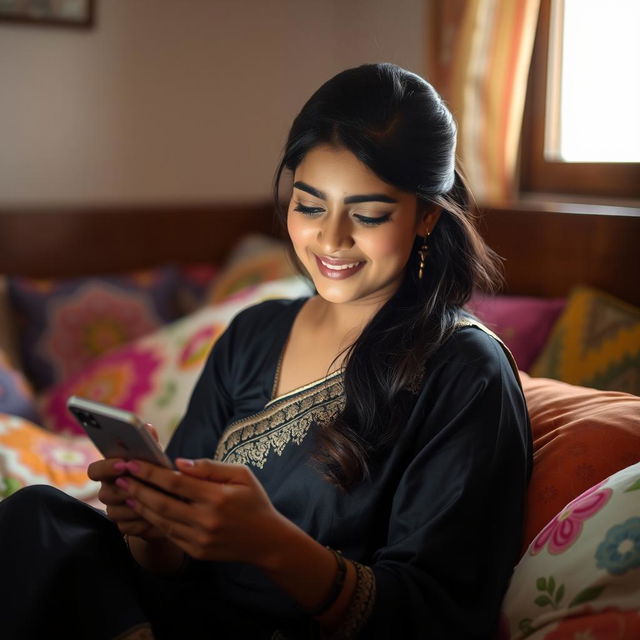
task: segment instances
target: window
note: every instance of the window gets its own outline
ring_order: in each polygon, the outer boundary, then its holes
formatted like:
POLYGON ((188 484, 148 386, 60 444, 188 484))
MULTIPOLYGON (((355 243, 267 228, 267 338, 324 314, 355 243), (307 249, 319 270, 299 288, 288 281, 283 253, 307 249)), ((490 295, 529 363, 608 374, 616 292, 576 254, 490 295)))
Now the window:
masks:
POLYGON ((640 42, 633 32, 640 21, 640 3, 635 0, 614 0, 604 3, 599 0, 542 0, 529 80, 523 126, 521 191, 578 194, 611 198, 640 198, 640 96, 640 42))

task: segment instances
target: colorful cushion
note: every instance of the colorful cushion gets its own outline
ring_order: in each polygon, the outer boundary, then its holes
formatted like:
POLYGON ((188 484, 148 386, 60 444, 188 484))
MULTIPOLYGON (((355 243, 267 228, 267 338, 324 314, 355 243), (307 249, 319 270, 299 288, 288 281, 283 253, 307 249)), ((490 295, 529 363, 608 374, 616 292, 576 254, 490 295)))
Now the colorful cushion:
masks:
POLYGON ((234 316, 244 308, 269 298, 295 298, 310 295, 308 281, 298 277, 262 284, 256 288, 248 289, 225 303, 205 307, 152 334, 139 339, 128 345, 111 351, 45 394, 41 405, 44 425, 58 432, 83 433, 81 428, 65 408, 69 395, 76 395, 133 411, 156 427, 162 444, 166 445, 178 422, 185 411, 192 389, 213 344, 234 316))
POLYGON ((553 327, 566 303, 564 298, 549 299, 530 297, 502 296, 490 296, 475 294, 468 304, 469 310, 500 337, 511 351, 520 369, 528 371, 533 362, 544 346, 553 327))
POLYGON ((68 437, 51 433, 20 417, 0 414, 0 500, 24 486, 36 484, 46 484, 55 486, 75 497, 82 500, 95 503, 100 484, 87 478, 87 465, 102 457, 87 437, 68 437))
POLYGON ((554 380, 533 378, 521 371, 520 375, 531 421, 534 443, 534 466, 528 493, 528 506, 525 527, 525 546, 529 543, 548 521, 566 504, 591 486, 623 468, 640 460, 640 398, 629 394, 603 391, 571 385, 554 380))
POLYGON ((207 296, 207 303, 214 304, 229 298, 247 288, 256 286, 264 282, 290 277, 299 274, 297 270, 290 259, 286 243, 271 237, 260 235, 251 235, 243 238, 232 252, 225 266, 214 281, 212 287, 207 296))
POLYGON ((186 315, 199 308, 207 302, 207 296, 219 272, 219 267, 213 264, 205 263, 192 263, 194 264, 183 265, 179 267, 178 305, 181 316, 186 315))
POLYGON ((128 275, 50 280, 21 278, 9 278, 9 289, 13 307, 17 315, 21 346, 21 354, 25 372, 37 389, 41 389, 78 371, 97 356, 114 347, 151 332, 177 317, 176 296, 178 282, 177 271, 174 267, 163 267, 153 270, 137 272, 128 275))
POLYGON ((640 395, 640 309, 627 304, 607 294, 585 287, 578 287, 572 291, 565 310, 557 323, 547 344, 530 370, 533 376, 553 378, 575 384, 606 390, 617 390, 640 395))
POLYGON ((559 511, 536 537, 515 569, 503 605, 503 612, 508 622, 510 640, 558 640, 570 638, 608 639, 613 638, 640 639, 640 463, 636 463, 589 488, 559 511))
POLYGON ((0 348, 0 413, 10 414, 23 417, 29 420, 38 421, 38 413, 35 398, 30 386, 22 374, 12 366, 2 350, 0 348))

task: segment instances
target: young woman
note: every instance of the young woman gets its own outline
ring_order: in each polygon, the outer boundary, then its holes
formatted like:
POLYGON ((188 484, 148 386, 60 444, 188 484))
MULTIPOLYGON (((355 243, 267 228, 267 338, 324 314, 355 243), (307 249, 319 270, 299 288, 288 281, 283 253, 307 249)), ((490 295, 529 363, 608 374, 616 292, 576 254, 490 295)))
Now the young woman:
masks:
POLYGON ((293 123, 275 181, 276 205, 283 175, 292 179, 286 226, 297 260, 318 291, 310 299, 266 301, 239 314, 213 348, 185 415, 167 449, 179 469, 173 472, 143 462, 108 459, 91 464, 89 475, 102 483, 100 494, 107 516, 49 487, 24 488, 0 505, 0 551, 6 590, 2 596, 5 637, 37 637, 43 630, 65 629, 67 637, 102 638, 272 637, 296 638, 329 637, 467 639, 491 637, 496 628, 500 604, 520 547, 524 500, 531 464, 531 444, 527 413, 516 372, 503 345, 462 310, 475 286, 489 285, 496 272, 492 256, 473 227, 466 189, 455 167, 455 122, 435 90, 422 78, 389 63, 350 68, 331 79, 311 97, 293 123))

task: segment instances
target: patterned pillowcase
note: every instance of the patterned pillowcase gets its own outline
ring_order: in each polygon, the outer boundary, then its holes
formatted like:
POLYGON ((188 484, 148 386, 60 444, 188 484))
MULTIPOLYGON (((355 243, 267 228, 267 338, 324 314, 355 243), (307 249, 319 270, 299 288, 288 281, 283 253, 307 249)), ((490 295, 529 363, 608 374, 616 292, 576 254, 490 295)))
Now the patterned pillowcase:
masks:
POLYGON ((640 309, 627 304, 607 294, 585 287, 578 287, 572 291, 565 310, 555 326, 550 339, 531 369, 531 374, 538 377, 554 378, 570 383, 606 390, 616 390, 640 395, 640 309))
POLYGON ((96 505, 99 483, 89 479, 87 475, 87 465, 102 457, 87 437, 68 437, 51 433, 20 417, 0 414, 0 499, 4 498, 24 486, 38 484, 52 485, 77 498, 96 505))
POLYGON ((242 239, 233 251, 225 266, 217 276, 206 298, 207 303, 214 304, 232 297, 247 288, 256 286, 264 282, 295 276, 299 273, 290 259, 287 246, 285 242, 264 235, 249 235, 242 239))
POLYGON ((629 394, 603 391, 571 385, 554 380, 533 378, 521 371, 520 376, 530 415, 534 446, 534 466, 528 492, 528 505, 525 526, 524 544, 528 545, 545 524, 567 503, 591 486, 620 470, 640 460, 640 398, 629 394))
POLYGON ((67 411, 66 402, 70 395, 77 395, 132 411, 156 427, 162 445, 166 445, 185 410, 192 390, 212 346, 235 315, 247 307, 270 298, 295 298, 311 295, 308 282, 300 276, 264 284, 224 303, 205 307, 153 333, 103 356, 44 395, 41 407, 44 425, 51 430, 74 433, 83 433, 82 429, 67 411))
POLYGON ((12 366, 2 350, 0 348, 0 413, 10 414, 23 417, 29 420, 38 421, 38 413, 35 398, 29 384, 21 373, 12 366))
POLYGON ((179 266, 179 279, 178 302, 179 310, 181 316, 186 315, 206 304, 207 296, 220 270, 218 266, 207 263, 194 263, 185 265, 179 266))
POLYGON ((512 640, 563 640, 567 638, 618 638, 632 640, 640 637, 640 463, 637 463, 592 486, 564 507, 536 537, 515 569, 503 605, 503 615, 510 631, 506 636, 512 640))
POLYGON ((154 330, 177 317, 176 296, 178 282, 177 269, 170 266, 123 275, 50 280, 13 277, 9 279, 9 292, 17 320, 24 370, 37 389, 42 389, 80 370, 89 362, 108 350, 154 330))
POLYGON ((469 310, 502 339, 510 350, 521 370, 528 371, 545 344, 555 322, 566 304, 566 300, 562 298, 549 299, 530 297, 504 296, 491 296, 475 294, 468 304, 469 310))

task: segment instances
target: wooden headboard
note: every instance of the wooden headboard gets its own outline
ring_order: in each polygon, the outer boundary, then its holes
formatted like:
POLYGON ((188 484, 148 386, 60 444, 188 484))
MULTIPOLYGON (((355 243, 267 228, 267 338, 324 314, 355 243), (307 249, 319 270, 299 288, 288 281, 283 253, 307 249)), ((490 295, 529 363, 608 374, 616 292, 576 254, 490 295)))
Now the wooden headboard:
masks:
MULTIPOLYGON (((114 272, 159 265, 168 262, 221 262, 238 238, 251 231, 278 235, 271 203, 252 205, 209 205, 118 207, 0 208, 0 273, 46 277, 55 277, 114 272)), ((541 296, 564 296, 575 284, 586 284, 602 289, 635 305, 640 305, 640 287, 637 282, 640 271, 640 210, 631 208, 613 215, 573 205, 548 209, 522 204, 513 207, 487 208, 482 213, 480 229, 488 243, 505 259, 506 293, 541 296)))

